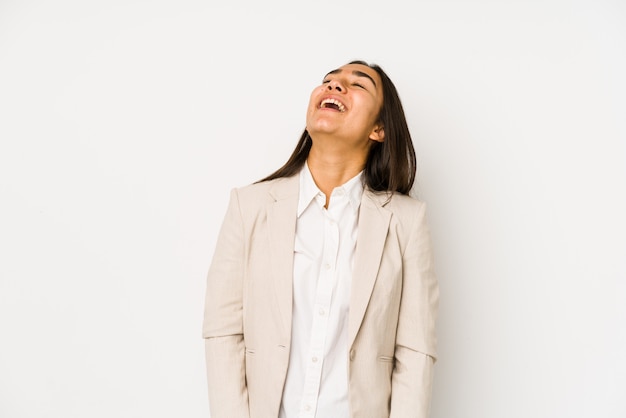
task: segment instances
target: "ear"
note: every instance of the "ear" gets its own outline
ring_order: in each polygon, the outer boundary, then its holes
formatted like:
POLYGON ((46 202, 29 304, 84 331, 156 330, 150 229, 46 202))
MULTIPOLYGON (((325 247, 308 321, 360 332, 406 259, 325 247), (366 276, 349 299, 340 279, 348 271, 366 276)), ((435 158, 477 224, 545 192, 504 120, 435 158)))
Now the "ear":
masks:
POLYGON ((384 142, 385 133, 384 132, 384 128, 381 124, 377 124, 372 131, 369 136, 369 139, 378 142, 384 142))

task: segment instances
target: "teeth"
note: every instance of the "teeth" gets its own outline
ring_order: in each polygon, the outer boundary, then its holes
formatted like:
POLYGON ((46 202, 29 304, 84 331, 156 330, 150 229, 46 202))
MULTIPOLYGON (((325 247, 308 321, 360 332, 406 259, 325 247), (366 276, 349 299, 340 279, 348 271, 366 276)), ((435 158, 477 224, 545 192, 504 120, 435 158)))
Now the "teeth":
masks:
POLYGON ((320 107, 324 107, 324 105, 329 103, 332 104, 336 105, 339 109, 340 112, 344 112, 345 111, 345 107, 342 103, 335 99, 329 98, 327 99, 325 99, 321 102, 320 107))

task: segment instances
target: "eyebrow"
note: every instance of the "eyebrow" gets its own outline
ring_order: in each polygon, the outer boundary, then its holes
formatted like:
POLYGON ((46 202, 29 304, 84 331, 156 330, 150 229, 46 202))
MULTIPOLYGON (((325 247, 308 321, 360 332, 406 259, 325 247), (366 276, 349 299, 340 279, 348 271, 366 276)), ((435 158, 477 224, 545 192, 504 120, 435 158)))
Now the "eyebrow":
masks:
MULTIPOLYGON (((372 77, 368 74, 364 72, 358 70, 354 70, 353 69, 352 74, 359 77, 364 77, 369 79, 375 87, 377 87, 376 83, 372 77)), ((344 70, 340 69, 336 69, 327 73, 325 77, 329 75, 338 74, 342 72, 344 70)))

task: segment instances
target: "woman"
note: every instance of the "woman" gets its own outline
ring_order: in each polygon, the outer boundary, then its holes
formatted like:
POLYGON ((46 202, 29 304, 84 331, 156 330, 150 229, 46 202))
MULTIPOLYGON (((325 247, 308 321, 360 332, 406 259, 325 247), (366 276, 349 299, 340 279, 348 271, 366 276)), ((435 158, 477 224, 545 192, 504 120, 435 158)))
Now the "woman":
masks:
POLYGON ((434 271, 424 204, 409 196, 415 176, 415 154, 402 106, 393 83, 380 67, 357 60, 328 73, 311 94, 304 132, 286 165, 255 184, 233 190, 208 275, 203 334, 205 340, 211 418, 382 418, 427 417, 429 409, 432 375, 436 352, 435 324, 439 293, 434 271))

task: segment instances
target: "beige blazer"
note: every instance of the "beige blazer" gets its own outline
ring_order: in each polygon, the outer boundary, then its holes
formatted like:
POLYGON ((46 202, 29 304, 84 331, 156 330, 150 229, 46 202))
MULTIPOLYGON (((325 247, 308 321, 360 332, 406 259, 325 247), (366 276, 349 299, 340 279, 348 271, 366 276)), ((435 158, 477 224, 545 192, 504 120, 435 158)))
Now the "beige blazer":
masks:
MULTIPOLYGON (((217 242, 207 281, 203 334, 205 339, 209 400, 212 418, 277 418, 288 366, 291 337, 293 259, 299 180, 297 176, 251 185, 232 191, 228 208, 217 242)), ((403 195, 372 192, 366 188, 360 205, 357 242, 351 290, 349 317, 349 398, 352 418, 425 418, 428 413, 433 362, 436 354, 435 324, 439 293, 433 267, 430 239, 423 203, 403 195)))

